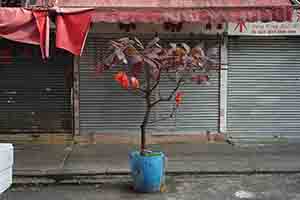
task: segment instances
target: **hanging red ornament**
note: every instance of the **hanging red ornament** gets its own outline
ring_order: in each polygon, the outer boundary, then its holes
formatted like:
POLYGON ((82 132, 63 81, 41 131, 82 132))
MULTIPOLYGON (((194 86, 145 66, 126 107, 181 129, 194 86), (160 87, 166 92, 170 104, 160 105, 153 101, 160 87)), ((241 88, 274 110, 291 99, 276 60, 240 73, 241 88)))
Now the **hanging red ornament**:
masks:
POLYGON ((140 87, 139 80, 135 77, 131 77, 131 85, 133 89, 138 89, 140 87))
POLYGON ((123 72, 118 72, 114 77, 115 81, 118 81, 116 82, 121 83, 123 74, 125 73, 123 72))
POLYGON ((128 77, 125 72, 119 72, 114 76, 116 77, 114 77, 117 82, 125 89, 128 89, 129 87, 129 81, 128 77))
POLYGON ((176 103, 176 106, 179 106, 180 105, 182 101, 183 93, 181 92, 177 92, 176 95, 175 99, 176 103))
POLYGON ((124 89, 128 89, 129 87, 129 80, 127 75, 125 73, 122 78, 121 85, 124 89))

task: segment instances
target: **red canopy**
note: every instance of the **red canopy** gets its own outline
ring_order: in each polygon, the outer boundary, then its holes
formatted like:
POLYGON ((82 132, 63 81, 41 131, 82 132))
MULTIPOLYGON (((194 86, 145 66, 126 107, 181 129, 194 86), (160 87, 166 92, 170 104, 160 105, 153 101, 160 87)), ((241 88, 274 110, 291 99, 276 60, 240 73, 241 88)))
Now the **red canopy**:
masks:
POLYGON ((94 22, 142 22, 146 23, 181 22, 194 22, 209 23, 214 22, 218 23, 223 22, 234 22, 245 21, 250 22, 261 21, 265 22, 270 21, 290 21, 292 17, 292 6, 289 0, 83 0, 57 0, 55 6, 62 12, 70 12, 79 8, 94 8, 95 10, 91 12, 92 20, 94 22))
MULTIPOLYGON (((146 23, 183 22, 214 23, 227 22, 282 21, 290 21, 292 18, 292 6, 289 0, 83 0, 55 0, 53 10, 62 14, 57 16, 56 24, 57 26, 57 39, 56 43, 57 47, 66 49, 76 55, 80 55, 91 22, 144 22, 146 23)), ((49 19, 47 11, 32 11, 19 8, 0 8, 0 36, 16 41, 40 45, 44 57, 48 57, 49 35, 49 19)))
POLYGON ((19 42, 27 43, 31 44, 40 45, 43 58, 44 57, 48 57, 49 35, 49 23, 48 12, 44 11, 38 11, 34 12, 20 8, 6 8, 2 7, 4 8, 0 8, 0 37, 3 37, 7 39, 19 42))
MULTIPOLYGON (((44 10, 38 10, 34 11, 21 8, 6 8, 2 7, 4 8, 0 8, 0 37, 2 37, 14 41, 36 45, 40 45, 42 55, 43 59, 49 57, 49 48, 50 26, 50 19, 48 15, 48 11, 44 10)), ((65 14, 61 15, 57 15, 56 20, 56 27, 57 31, 56 36, 56 46, 67 50, 76 55, 80 55, 90 26, 91 17, 89 12, 77 12, 75 13, 65 14)))
POLYGON ((69 14, 57 15, 56 18, 56 47, 64 49, 74 54, 75 55, 81 55, 83 48, 88 32, 90 26, 91 18, 89 12, 81 12, 77 13, 69 14))

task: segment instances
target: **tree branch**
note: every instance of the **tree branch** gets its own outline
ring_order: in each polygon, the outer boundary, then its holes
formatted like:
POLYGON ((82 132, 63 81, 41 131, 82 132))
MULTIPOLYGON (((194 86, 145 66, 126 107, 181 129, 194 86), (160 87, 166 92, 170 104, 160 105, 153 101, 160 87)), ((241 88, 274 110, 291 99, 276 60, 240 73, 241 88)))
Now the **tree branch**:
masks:
POLYGON ((171 113, 167 116, 156 120, 154 121, 150 121, 149 124, 152 124, 162 121, 172 118, 173 118, 173 117, 176 112, 178 107, 176 106, 174 106, 171 113))
POLYGON ((182 76, 178 82, 177 82, 176 86, 170 94, 169 97, 165 98, 160 97, 160 98, 152 103, 151 102, 151 107, 152 107, 159 103, 159 102, 166 101, 170 101, 172 99, 176 92, 180 87, 180 85, 181 87, 183 82, 184 84, 184 80, 182 76))
POLYGON ((162 67, 161 69, 160 67, 159 72, 156 83, 154 85, 150 90, 150 92, 151 92, 156 89, 160 82, 161 76, 162 67))
POLYGON ((130 89, 127 90, 127 91, 142 98, 145 98, 145 92, 139 89, 134 89, 136 90, 130 89))
POLYGON ((141 88, 136 88, 137 90, 145 94, 146 94, 146 90, 145 90, 141 88))

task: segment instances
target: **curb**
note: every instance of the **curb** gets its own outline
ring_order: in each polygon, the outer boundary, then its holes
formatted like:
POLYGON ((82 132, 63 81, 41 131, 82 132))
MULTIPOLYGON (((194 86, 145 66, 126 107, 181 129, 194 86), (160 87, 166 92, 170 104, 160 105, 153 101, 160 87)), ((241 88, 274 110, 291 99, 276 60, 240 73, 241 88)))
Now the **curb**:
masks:
MULTIPOLYGON (((96 173, 73 173, 49 174, 51 173, 45 174, 22 174, 14 175, 14 185, 18 186, 19 185, 49 184, 83 184, 81 183, 90 184, 113 182, 117 180, 123 180, 130 181, 130 172, 123 172, 118 172, 96 173)), ((238 176, 261 175, 277 175, 300 174, 300 170, 287 171, 287 170, 246 170, 244 171, 182 171, 166 172, 166 176, 172 177, 175 176, 238 176)))
MULTIPOLYGON (((215 175, 213 174, 220 175, 239 175, 268 174, 300 174, 300 170, 246 170, 244 171, 168 171, 167 170, 166 175, 215 175)), ((89 177, 96 176, 117 176, 130 175, 130 172, 124 171, 119 171, 121 172, 92 173, 71 173, 53 174, 49 173, 43 174, 18 174, 13 176, 16 177, 24 178, 29 177, 42 177, 40 178, 46 177, 44 178, 50 177, 48 178, 55 177, 72 177, 79 176, 77 177, 84 176, 91 176, 89 177)))
MULTIPOLYGON (((131 135, 133 134, 123 135, 116 135, 96 133, 92 133, 85 135, 80 135, 72 136, 72 134, 22 134, 21 133, 17 135, 7 134, 0 134, 0 142, 6 143, 23 144, 62 144, 66 145, 75 144, 85 145, 94 144, 126 144, 139 145, 140 141, 139 134, 131 135)), ((158 144, 181 143, 226 143, 226 136, 222 133, 212 132, 213 133, 208 132, 204 133, 178 134, 153 134, 148 135, 148 144, 158 144)))

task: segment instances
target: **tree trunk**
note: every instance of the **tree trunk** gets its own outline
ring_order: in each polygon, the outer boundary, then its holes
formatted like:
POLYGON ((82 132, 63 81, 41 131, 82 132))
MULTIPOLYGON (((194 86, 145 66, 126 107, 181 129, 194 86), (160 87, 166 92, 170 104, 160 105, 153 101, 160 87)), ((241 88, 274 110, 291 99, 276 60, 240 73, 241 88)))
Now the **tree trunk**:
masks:
POLYGON ((146 109, 143 121, 140 128, 141 128, 141 154, 144 155, 146 147, 146 134, 147 124, 148 124, 151 111, 152 106, 151 105, 151 95, 152 93, 151 88, 151 84, 150 75, 151 77, 149 66, 145 65, 144 67, 145 71, 146 88, 145 101, 146 105, 146 109))
POLYGON ((140 128, 141 128, 141 154, 144 155, 146 148, 146 130, 150 115, 150 111, 151 111, 150 107, 147 106, 145 114, 144 119, 140 128))

